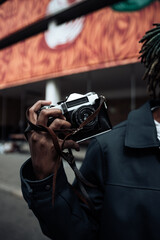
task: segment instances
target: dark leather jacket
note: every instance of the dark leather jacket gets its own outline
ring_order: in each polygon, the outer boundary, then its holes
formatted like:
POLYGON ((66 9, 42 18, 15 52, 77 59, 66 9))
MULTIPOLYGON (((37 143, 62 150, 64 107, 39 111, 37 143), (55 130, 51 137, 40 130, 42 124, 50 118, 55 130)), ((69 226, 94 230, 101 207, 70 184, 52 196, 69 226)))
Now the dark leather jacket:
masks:
POLYGON ((27 161, 21 168, 21 173, 22 189, 24 197, 35 214, 39 221, 43 232, 52 239, 59 240, 81 240, 144 240, 148 239, 153 240, 160 240, 160 143, 158 140, 155 126, 150 108, 150 103, 148 102, 139 109, 132 111, 129 115, 127 120, 116 126, 109 132, 100 136, 93 140, 89 147, 84 161, 81 170, 84 176, 91 182, 97 185, 97 188, 87 188, 88 192, 95 206, 96 212, 93 217, 87 206, 81 203, 72 188, 68 183, 62 165, 59 170, 56 183, 56 190, 55 203, 53 208, 51 201, 52 197, 51 193, 52 176, 40 181, 36 181, 32 180, 32 171, 31 160, 27 161))

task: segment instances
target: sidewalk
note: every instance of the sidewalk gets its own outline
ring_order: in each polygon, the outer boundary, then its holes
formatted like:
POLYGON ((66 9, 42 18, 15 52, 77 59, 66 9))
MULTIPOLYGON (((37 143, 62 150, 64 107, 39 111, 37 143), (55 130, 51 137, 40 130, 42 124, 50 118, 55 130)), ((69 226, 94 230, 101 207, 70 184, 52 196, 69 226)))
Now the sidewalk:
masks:
POLYGON ((22 197, 20 186, 19 170, 22 163, 30 156, 26 154, 24 155, 13 153, 11 154, 0 154, 0 216, 1 214, 0 221, 0 239, 3 240, 47 240, 48 238, 44 236, 40 228, 38 221, 33 214, 22 197))
POLYGON ((8 154, 0 154, 0 190, 2 190, 13 194, 19 197, 21 197, 22 196, 20 186, 20 179, 19 174, 20 168, 24 161, 29 158, 29 154, 10 153, 6 153, 8 154))

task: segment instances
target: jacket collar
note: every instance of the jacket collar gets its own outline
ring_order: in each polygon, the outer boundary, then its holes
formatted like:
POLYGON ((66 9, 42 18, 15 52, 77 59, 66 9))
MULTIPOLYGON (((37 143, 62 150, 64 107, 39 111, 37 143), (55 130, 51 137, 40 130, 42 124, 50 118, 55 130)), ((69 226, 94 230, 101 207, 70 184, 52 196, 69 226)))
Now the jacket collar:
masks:
POLYGON ((159 147, 159 141, 157 138, 157 134, 155 125, 151 110, 151 107, 155 105, 155 101, 151 101, 146 103, 143 106, 136 110, 131 111, 128 116, 128 118, 126 130, 125 142, 125 146, 133 148, 142 148, 155 147, 159 147))

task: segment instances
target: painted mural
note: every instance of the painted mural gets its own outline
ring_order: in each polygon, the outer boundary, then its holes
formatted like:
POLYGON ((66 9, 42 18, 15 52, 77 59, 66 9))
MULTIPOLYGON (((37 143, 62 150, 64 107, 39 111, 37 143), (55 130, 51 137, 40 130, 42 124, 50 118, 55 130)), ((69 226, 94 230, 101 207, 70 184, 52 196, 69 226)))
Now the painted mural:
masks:
MULTIPOLYGON (((139 53, 140 46, 139 41, 146 31, 151 28, 153 23, 160 22, 160 2, 156 1, 137 11, 116 11, 109 6, 93 13, 58 26, 53 22, 49 24, 47 31, 21 42, 0 51, 0 88, 10 87, 27 83, 76 73, 130 63, 137 62, 139 53)), ((62 6, 65 8, 78 1, 74 0, 43 0, 40 5, 34 0, 30 1, 26 0, 13 0, 5 2, 0 9, 0 28, 1 38, 49 14, 62 10, 62 6)))

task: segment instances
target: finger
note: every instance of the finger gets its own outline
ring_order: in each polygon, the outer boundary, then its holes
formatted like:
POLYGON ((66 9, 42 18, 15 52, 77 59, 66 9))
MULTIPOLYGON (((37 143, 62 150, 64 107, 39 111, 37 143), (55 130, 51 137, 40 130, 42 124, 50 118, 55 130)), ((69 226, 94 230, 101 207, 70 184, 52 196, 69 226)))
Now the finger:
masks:
POLYGON ((65 117, 63 115, 61 110, 59 109, 53 108, 49 108, 51 109, 45 109, 41 110, 38 117, 37 122, 38 125, 47 125, 49 117, 52 117, 54 119, 58 118, 59 119, 65 119, 65 117))
POLYGON ((57 118, 51 123, 50 127, 52 130, 67 129, 69 129, 71 127, 71 123, 70 123, 67 121, 63 119, 57 118))
POLYGON ((80 148, 79 144, 72 140, 66 140, 63 145, 62 148, 63 146, 63 150, 69 148, 69 149, 73 149, 77 151, 81 150, 80 149, 80 148))
POLYGON ((47 106, 51 104, 51 101, 41 100, 37 101, 29 110, 29 119, 32 123, 36 124, 37 118, 37 111, 43 106, 47 106))

